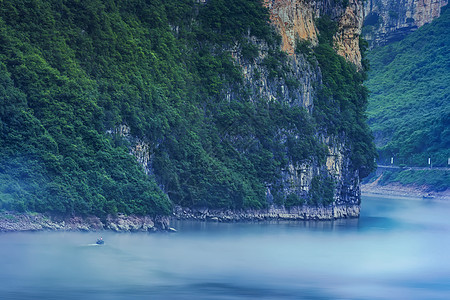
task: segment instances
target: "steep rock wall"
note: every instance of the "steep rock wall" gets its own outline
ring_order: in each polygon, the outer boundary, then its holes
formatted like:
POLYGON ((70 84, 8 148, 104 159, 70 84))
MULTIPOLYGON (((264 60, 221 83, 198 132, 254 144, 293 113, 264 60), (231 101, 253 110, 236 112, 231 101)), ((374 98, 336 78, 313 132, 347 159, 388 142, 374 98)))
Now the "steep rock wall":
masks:
MULTIPOLYGON (((361 1, 350 0, 347 5, 338 1, 277 0, 263 2, 269 8, 271 21, 278 31, 282 39, 281 48, 287 55, 286 65, 289 70, 289 78, 271 78, 268 70, 264 65, 264 60, 269 54, 269 50, 266 44, 252 37, 248 37, 249 41, 258 47, 259 55, 251 60, 245 59, 241 53, 240 44, 232 50, 232 55, 236 62, 242 69, 246 85, 252 93, 252 98, 262 97, 272 101, 278 100, 286 102, 293 106, 305 107, 311 114, 314 109, 313 99, 317 96, 317 89, 322 81, 321 70, 313 59, 295 51, 297 39, 310 41, 313 46, 318 44, 318 37, 320 33, 316 27, 316 19, 322 16, 327 16, 338 24, 338 31, 334 37, 335 47, 338 53, 349 61, 361 69, 361 55, 359 47, 359 40, 363 19, 363 9, 361 1), (289 85, 288 80, 299 83, 293 87, 289 85)), ((301 164, 290 163, 286 169, 282 170, 283 195, 295 194, 301 198, 307 197, 312 185, 313 178, 327 173, 333 177, 335 184, 334 205, 359 205, 360 201, 359 175, 357 171, 352 171, 349 148, 344 136, 330 136, 325 134, 319 138, 328 147, 328 153, 325 166, 314 159, 301 164)), ((271 185, 268 182, 266 194, 270 202, 272 196, 271 185)), ((226 97, 230 99, 234 98, 232 86, 227 91, 226 97)))
POLYGON ((430 22, 434 19, 440 16, 440 11, 442 7, 448 4, 448 0, 369 0, 364 2, 364 16, 365 20, 364 25, 363 36, 369 43, 370 48, 387 44, 401 39, 409 33, 430 22))
MULTIPOLYGON (((361 67, 361 54, 359 48, 359 40, 363 17, 361 0, 349 0, 347 5, 342 1, 329 0, 321 1, 295 0, 274 0, 264 2, 269 9, 271 21, 277 29, 282 38, 281 48, 287 55, 285 63, 288 70, 288 78, 271 77, 264 61, 270 50, 266 43, 248 35, 248 41, 258 47, 258 55, 252 59, 244 58, 240 44, 230 50, 236 64, 241 68, 245 85, 250 93, 250 99, 263 98, 269 101, 281 101, 304 108, 311 114, 314 109, 313 100, 322 81, 321 71, 316 61, 303 54, 295 53, 296 39, 308 40, 313 45, 317 45, 319 32, 315 24, 315 19, 326 15, 338 24, 338 31, 334 37, 335 47, 338 53, 359 68, 361 67), (287 81, 296 82, 293 86, 287 81)), ((333 177, 335 184, 333 203, 329 208, 317 209, 312 213, 305 214, 305 208, 291 214, 289 209, 280 208, 282 212, 272 213, 273 207, 267 211, 251 213, 248 218, 257 218, 261 213, 268 218, 280 218, 287 214, 286 218, 301 219, 325 219, 345 217, 355 217, 359 215, 360 192, 358 171, 354 171, 351 166, 350 155, 351 150, 347 144, 344 136, 318 134, 318 138, 329 148, 325 164, 312 159, 300 164, 290 163, 286 169, 282 170, 282 183, 284 195, 294 194, 302 198, 308 195, 315 177, 325 173, 329 174, 333 177), (352 213, 346 212, 348 206, 352 213)), ((152 173, 151 147, 144 141, 130 136, 126 126, 120 126, 115 133, 125 137, 131 142, 130 151, 142 165, 147 174, 152 173)), ((224 92, 226 98, 230 100, 240 97, 230 85, 224 92)), ((271 183, 267 183, 266 195, 270 204, 272 195, 271 183)), ((211 216, 219 214, 215 211, 211 216)))
POLYGON ((363 18, 363 8, 361 0, 349 0, 347 5, 342 1, 325 0, 323 1, 298 0, 266 0, 265 3, 270 10, 272 23, 276 26, 282 38, 282 49, 290 55, 294 54, 296 39, 309 40, 315 45, 318 41, 317 38, 319 33, 315 24, 315 19, 325 15, 329 16, 333 20, 338 22, 339 28, 338 32, 335 37, 336 46, 338 53, 354 64, 360 67, 361 59, 361 54, 359 50, 359 39, 363 18))
MULTIPOLYGON (((361 31, 363 19, 363 7, 361 1, 355 0, 350 0, 346 6, 343 2, 335 1, 277 0, 265 2, 271 13, 271 20, 278 30, 282 38, 282 49, 289 54, 294 71, 309 65, 308 72, 301 72, 302 76, 297 77, 300 82, 309 82, 308 86, 303 84, 301 94, 306 96, 301 103, 311 111, 312 107, 312 99, 315 94, 315 88, 321 81, 321 74, 320 69, 312 67, 311 63, 305 60, 303 56, 295 53, 296 39, 308 40, 315 46, 318 42, 318 36, 319 32, 315 24, 315 19, 320 17, 327 16, 338 23, 338 31, 334 37, 335 47, 338 53, 359 68, 361 67, 361 55, 359 47, 359 38, 361 31)), ((334 198, 334 204, 359 204, 360 200, 359 175, 357 172, 353 173, 350 166, 349 151, 344 138, 332 136, 323 136, 323 142, 328 146, 328 152, 326 166, 327 171, 332 175, 336 183, 334 198)), ((321 173, 322 167, 313 162, 309 164, 290 165, 283 175, 286 194, 295 193, 301 195, 309 192, 313 178, 321 173)))

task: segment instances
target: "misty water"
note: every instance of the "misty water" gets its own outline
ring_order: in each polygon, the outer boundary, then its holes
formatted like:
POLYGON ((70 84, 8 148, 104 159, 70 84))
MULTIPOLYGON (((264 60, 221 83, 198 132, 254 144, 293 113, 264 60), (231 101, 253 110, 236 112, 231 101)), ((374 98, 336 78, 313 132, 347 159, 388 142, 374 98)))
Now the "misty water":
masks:
POLYGON ((410 199, 406 200, 363 197, 362 213, 360 219, 316 222, 232 223, 178 222, 171 224, 178 229, 178 233, 134 233, 92 232, 88 233, 68 232, 4 233, 0 236, 0 299, 449 299, 450 293, 450 204, 410 199), (102 234, 105 245, 95 245, 95 241, 102 234))

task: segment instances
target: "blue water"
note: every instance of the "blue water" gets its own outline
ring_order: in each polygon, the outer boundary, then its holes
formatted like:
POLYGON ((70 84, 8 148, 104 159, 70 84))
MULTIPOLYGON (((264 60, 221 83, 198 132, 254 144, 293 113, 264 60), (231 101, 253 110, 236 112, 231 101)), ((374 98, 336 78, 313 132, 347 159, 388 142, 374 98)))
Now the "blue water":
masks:
POLYGON ((10 233, 0 234, 0 299, 450 299, 450 204, 408 200, 372 198, 364 197, 360 219, 319 222, 228 223, 175 222, 171 225, 179 230, 176 234, 114 233, 110 232, 92 233, 64 232, 10 233), (100 246, 93 244, 101 234, 106 243, 100 246))

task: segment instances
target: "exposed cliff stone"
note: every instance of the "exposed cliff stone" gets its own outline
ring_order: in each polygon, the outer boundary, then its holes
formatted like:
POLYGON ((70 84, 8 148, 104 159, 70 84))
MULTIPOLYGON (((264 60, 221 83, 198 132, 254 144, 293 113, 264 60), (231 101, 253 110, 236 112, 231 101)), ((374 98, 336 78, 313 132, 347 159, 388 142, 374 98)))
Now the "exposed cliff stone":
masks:
MULTIPOLYGON (((276 100, 281 101, 306 108, 311 113, 313 105, 313 99, 315 95, 315 86, 320 80, 320 72, 315 65, 313 65, 306 60, 304 56, 293 54, 287 57, 288 80, 296 83, 295 86, 290 86, 286 80, 282 78, 271 78, 268 69, 264 65, 264 59, 267 57, 269 50, 266 44, 253 38, 249 38, 251 42, 258 46, 259 54, 256 58, 249 60, 242 57, 239 45, 232 51, 232 55, 236 62, 242 69, 245 81, 251 93, 251 98, 256 98, 261 97, 272 101, 276 100)), ((227 92, 227 98, 234 98, 232 86, 227 92)))
POLYGON ((265 3, 270 10, 272 23, 276 26, 282 38, 282 48, 287 54, 294 55, 295 49, 296 39, 309 40, 315 46, 319 40, 317 38, 319 33, 315 24, 315 19, 320 17, 326 15, 338 23, 339 29, 335 37, 336 47, 338 53, 357 66, 361 67, 361 54, 359 50, 359 40, 363 19, 363 8, 361 0, 349 0, 347 5, 344 4, 345 1, 334 1, 286 0, 266 0, 265 3))
POLYGON ((333 138, 327 138, 326 143, 328 147, 328 152, 326 164, 326 167, 328 171, 333 177, 336 183, 335 187, 336 187, 334 198, 334 203, 338 205, 359 205, 361 193, 360 188, 360 181, 358 171, 351 172, 350 148, 349 150, 344 143, 335 137, 333 138))
POLYGON ((297 38, 310 41, 314 44, 317 44, 318 31, 315 25, 314 19, 320 15, 320 11, 316 5, 316 1, 296 0, 273 0, 275 1, 266 0, 265 2, 266 6, 270 9, 271 15, 270 15, 272 23, 276 26, 282 38, 282 49, 287 53, 294 54, 295 46, 295 42, 297 38))
POLYGON ((440 16, 440 11, 442 7, 448 4, 448 0, 368 0, 364 2, 364 25, 363 36, 369 43, 370 48, 387 44, 394 41, 400 40, 411 32, 428 23, 440 16))
POLYGON ((108 134, 113 134, 117 135, 126 140, 130 143, 129 150, 130 148, 130 154, 134 156, 138 162, 143 168, 145 173, 148 175, 152 174, 152 148, 148 142, 141 138, 135 137, 131 135, 129 126, 123 124, 112 130, 109 130, 108 134))
POLYGON ((181 220, 194 220, 211 221, 228 222, 251 221, 287 220, 330 220, 344 218, 352 218, 359 217, 360 211, 360 205, 332 205, 330 206, 322 206, 314 207, 308 206, 294 207, 287 209, 283 207, 272 206, 267 209, 255 210, 225 210, 197 209, 192 209, 176 207, 174 211, 174 217, 181 220))
POLYGON ((361 30, 363 22, 363 6, 360 0, 349 0, 349 3, 345 10, 344 14, 339 18, 338 25, 339 27, 337 35, 335 36, 335 40, 337 47, 337 53, 345 58, 360 68, 361 66, 361 54, 359 46, 359 38, 361 34, 361 30))
MULTIPOLYGON (((334 37, 335 47, 338 54, 344 57, 348 61, 361 68, 361 56, 359 42, 363 20, 363 7, 361 0, 339 1, 280 0, 264 1, 271 12, 271 20, 282 36, 282 49, 289 54, 294 70, 299 66, 309 66, 309 72, 303 72, 301 76, 295 77, 302 82, 313 82, 308 85, 302 85, 303 93, 311 98, 315 96, 315 88, 321 81, 320 69, 316 68, 302 56, 295 53, 296 39, 302 39, 310 41, 313 45, 317 45, 319 32, 315 24, 315 19, 326 15, 338 23, 338 31, 334 37)), ((350 152, 345 141, 345 137, 329 136, 323 136, 322 141, 327 145, 328 153, 326 164, 326 169, 334 178, 336 185, 334 197, 334 203, 340 205, 359 205, 360 199, 359 174, 351 171, 350 152)), ((284 176, 285 187, 285 193, 295 193, 301 196, 308 192, 313 178, 322 172, 321 167, 314 162, 298 166, 290 165, 284 176)), ((304 101, 300 102, 311 111, 312 109, 312 101, 304 101)))
MULTIPOLYGON (((346 6, 343 1, 272 0, 264 2, 270 11, 270 17, 282 38, 281 48, 288 54, 286 63, 289 69, 288 78, 270 78, 269 73, 263 62, 267 56, 269 49, 264 43, 249 36, 249 41, 259 48, 259 56, 252 60, 245 60, 240 53, 239 45, 233 50, 232 55, 243 71, 245 82, 253 93, 253 97, 263 97, 270 101, 275 100, 282 101, 305 108, 310 112, 314 110, 313 100, 322 81, 321 72, 314 60, 301 53, 295 51, 297 39, 308 40, 313 46, 318 43, 318 31, 315 20, 322 16, 327 16, 338 23, 338 31, 334 37, 335 47, 338 53, 359 68, 361 64, 361 54, 359 48, 359 40, 363 19, 363 9, 361 1, 350 0, 346 6), (288 84, 289 79, 298 83, 295 87, 288 84)), ((301 198, 306 198, 309 192, 313 178, 327 172, 333 176, 336 186, 334 197, 334 203, 341 205, 358 205, 360 201, 359 173, 351 171, 350 153, 344 137, 330 136, 324 136, 320 139, 327 147, 329 152, 325 166, 320 165, 317 161, 308 161, 299 165, 290 163, 287 169, 283 170, 282 183, 285 195, 294 194, 301 198)), ((270 185, 268 185, 266 195, 270 199, 272 195, 270 185)), ((231 88, 227 96, 233 97, 231 88)))

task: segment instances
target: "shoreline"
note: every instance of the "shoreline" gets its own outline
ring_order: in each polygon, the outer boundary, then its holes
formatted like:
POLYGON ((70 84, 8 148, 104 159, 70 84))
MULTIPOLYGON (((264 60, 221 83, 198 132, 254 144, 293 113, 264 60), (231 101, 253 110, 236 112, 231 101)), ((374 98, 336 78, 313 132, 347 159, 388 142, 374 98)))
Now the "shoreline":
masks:
POLYGON ((8 211, 6 212, 0 212, 0 232, 38 231, 76 231, 93 232, 105 230, 109 230, 117 232, 147 232, 170 231, 169 222, 169 216, 163 216, 152 218, 148 216, 136 216, 132 215, 128 216, 121 214, 114 216, 109 215, 102 219, 95 216, 87 216, 83 217, 79 216, 66 217, 62 217, 39 213, 21 213, 8 211))
POLYGON ((229 210, 222 210, 202 208, 196 209, 185 208, 179 206, 175 207, 173 217, 178 220, 194 220, 205 221, 228 222, 264 221, 285 220, 303 221, 308 220, 313 220, 320 221, 353 218, 358 218, 360 214, 360 205, 356 204, 351 204, 347 205, 313 206, 296 206, 289 208, 275 206, 273 205, 266 209, 229 210))
POLYGON ((204 208, 194 209, 175 207, 171 216, 162 216, 153 218, 146 216, 128 216, 121 214, 114 216, 109 216, 101 219, 95 216, 85 216, 61 217, 38 213, 0 212, 0 232, 41 231, 75 231, 94 232, 106 230, 117 232, 174 232, 177 230, 169 226, 172 220, 189 220, 213 222, 247 222, 252 221, 256 222, 273 221, 303 221, 307 220, 318 221, 327 221, 339 219, 343 219, 358 218, 360 214, 360 205, 356 204, 348 204, 350 205, 309 206, 292 207, 288 209, 283 207, 271 206, 267 209, 229 210, 220 210, 204 208))
POLYGON ((446 190, 441 192, 428 192, 427 187, 425 186, 419 186, 411 185, 409 186, 398 184, 379 185, 375 182, 367 184, 361 184, 361 190, 362 196, 371 196, 387 198, 392 198, 411 199, 422 200, 424 199, 432 201, 445 201, 450 202, 450 190, 446 190))
MULTIPOLYGON (((62 217, 39 213, 0 212, 0 232, 41 231, 78 231, 93 232, 107 230, 115 232, 168 232, 177 230, 170 227, 171 220, 190 220, 214 222, 283 221, 283 220, 298 221, 312 220, 321 221, 354 218, 358 218, 360 213, 360 205, 354 204, 349 205, 311 206, 292 207, 288 209, 272 205, 268 209, 228 210, 223 210, 203 208, 194 209, 179 207, 174 208, 172 215, 155 217, 118 214, 114 216, 109 215, 104 218, 93 216, 82 216, 62 217)), ((361 185, 362 196, 400 199, 417 201, 421 200, 450 202, 450 190, 428 193, 426 187, 414 186, 405 186, 398 184, 391 184, 384 186, 375 183, 361 185)))

